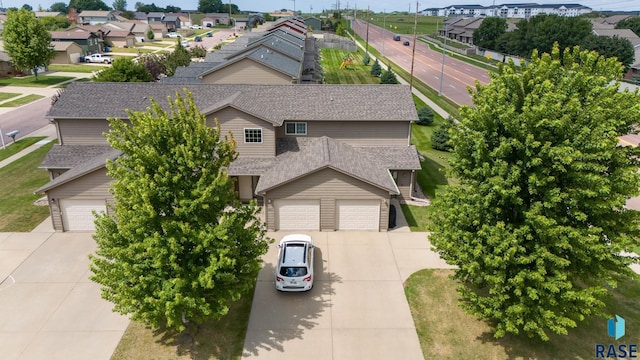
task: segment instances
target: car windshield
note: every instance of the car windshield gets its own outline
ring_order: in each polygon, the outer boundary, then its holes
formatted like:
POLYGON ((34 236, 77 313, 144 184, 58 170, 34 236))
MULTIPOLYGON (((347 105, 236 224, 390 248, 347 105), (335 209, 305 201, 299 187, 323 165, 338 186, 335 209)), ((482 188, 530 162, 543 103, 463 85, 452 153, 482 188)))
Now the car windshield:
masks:
POLYGON ((307 275, 307 268, 305 267, 288 267, 284 266, 280 268, 280 274, 281 276, 292 277, 299 277, 307 275))

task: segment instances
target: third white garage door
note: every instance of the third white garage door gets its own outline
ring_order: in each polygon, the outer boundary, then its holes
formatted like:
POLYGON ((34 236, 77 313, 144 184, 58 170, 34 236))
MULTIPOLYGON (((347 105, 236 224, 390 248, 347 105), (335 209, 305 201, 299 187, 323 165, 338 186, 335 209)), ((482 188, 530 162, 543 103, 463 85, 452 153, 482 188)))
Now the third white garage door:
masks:
POLYGON ((275 203, 278 225, 278 230, 319 230, 320 216, 320 206, 318 200, 277 200, 275 203))
POLYGON ((380 212, 380 200, 337 200, 336 205, 337 208, 338 230, 379 230, 380 212))
POLYGON ((60 206, 62 213, 64 231, 91 231, 95 230, 94 217, 92 213, 93 210, 105 212, 106 210, 105 199, 93 200, 62 199, 64 200, 60 200, 60 206))

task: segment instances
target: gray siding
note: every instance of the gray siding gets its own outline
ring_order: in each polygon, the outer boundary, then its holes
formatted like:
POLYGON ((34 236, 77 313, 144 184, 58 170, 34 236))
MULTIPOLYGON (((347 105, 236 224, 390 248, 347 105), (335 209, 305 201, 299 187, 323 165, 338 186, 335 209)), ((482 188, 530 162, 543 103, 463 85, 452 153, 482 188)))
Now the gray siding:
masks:
POLYGON ((244 59, 237 62, 221 68, 203 77, 203 83, 212 84, 291 84, 293 80, 291 77, 283 73, 267 67, 250 59, 244 59))
POLYGON ((336 199, 350 199, 355 200, 362 199, 372 200, 376 199, 381 201, 380 226, 380 231, 386 231, 388 227, 388 209, 389 193, 386 191, 331 169, 323 169, 268 192, 265 197, 268 227, 269 230, 276 230, 274 207, 268 202, 280 199, 320 199, 320 226, 322 231, 336 231, 336 199))
POLYGON ((232 108, 228 107, 214 114, 209 115, 207 121, 209 125, 215 126, 214 118, 217 119, 220 125, 222 136, 227 135, 231 132, 236 142, 236 149, 240 156, 263 157, 271 157, 275 156, 275 132, 272 124, 232 108), (244 128, 262 128, 262 143, 244 143, 244 128))
POLYGON ((62 216, 59 205, 60 203, 59 199, 68 199, 72 198, 83 199, 104 199, 109 202, 113 202, 113 198, 109 191, 111 179, 106 174, 106 168, 102 168, 68 183, 59 186, 47 192, 54 229, 58 231, 63 231, 62 216), (55 204, 50 200, 55 199, 55 204))
MULTIPOLYGON (((326 136, 343 141, 348 144, 354 146, 407 146, 408 142, 410 121, 364 121, 307 121, 307 137, 317 137, 326 136)), ((276 137, 294 136, 292 135, 285 135, 285 125, 281 126, 276 129, 276 137)), ((297 122, 293 120, 290 122, 297 122)))
POLYGON ((59 141, 61 145, 91 145, 108 144, 107 140, 102 134, 109 131, 108 120, 96 120, 74 119, 59 119, 57 122, 61 138, 59 141))

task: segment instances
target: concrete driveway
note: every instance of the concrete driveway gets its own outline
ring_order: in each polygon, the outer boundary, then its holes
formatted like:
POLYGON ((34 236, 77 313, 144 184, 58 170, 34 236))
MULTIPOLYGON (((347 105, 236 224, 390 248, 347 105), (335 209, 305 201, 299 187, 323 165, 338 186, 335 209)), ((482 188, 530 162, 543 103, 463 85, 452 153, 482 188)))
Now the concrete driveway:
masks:
POLYGON ((286 233, 277 232, 269 235, 276 240, 265 257, 265 265, 258 278, 242 357, 255 357, 263 359, 423 359, 416 331, 404 293, 403 284, 408 276, 419 269, 449 267, 432 252, 425 233, 390 232, 386 233, 368 232, 318 232, 310 233, 316 245, 314 266, 316 273, 314 288, 307 293, 280 293, 275 290, 274 273, 277 250, 276 244, 286 233))
POLYGON ((111 312, 112 304, 100 298, 99 286, 88 279, 90 273, 88 254, 94 251, 96 247, 90 233, 70 233, 33 232, 29 233, 0 233, 0 356, 3 360, 60 359, 68 360, 77 359, 109 359, 128 325, 129 321, 126 317, 111 312))

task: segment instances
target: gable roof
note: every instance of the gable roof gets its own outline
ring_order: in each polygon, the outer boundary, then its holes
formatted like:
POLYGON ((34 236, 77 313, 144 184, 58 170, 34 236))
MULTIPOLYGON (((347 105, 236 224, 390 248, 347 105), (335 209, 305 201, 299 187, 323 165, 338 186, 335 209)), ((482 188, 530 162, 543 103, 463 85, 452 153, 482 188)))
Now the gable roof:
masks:
POLYGON ((107 152, 96 156, 76 166, 57 177, 45 185, 33 192, 36 193, 41 194, 49 190, 74 180, 95 171, 105 167, 107 159, 114 160, 123 153, 122 152, 114 149, 109 149, 107 152))
POLYGON ((100 11, 88 10, 84 10, 78 15, 81 17, 107 17, 113 13, 110 11, 100 11))
POLYGON ((620 38, 624 38, 630 41, 634 48, 640 46, 640 37, 633 32, 632 30, 628 29, 593 29, 593 33, 599 36, 603 36, 612 37, 616 36, 620 38))
POLYGON ((92 32, 88 31, 50 31, 52 40, 61 40, 59 39, 67 40, 88 39, 92 37, 99 37, 92 32))
POLYGON ((302 84, 280 85, 226 84, 194 84, 146 83, 73 82, 62 94, 46 115, 47 118, 67 118, 84 119, 129 118, 126 109, 134 111, 145 111, 150 105, 149 99, 154 99, 165 109, 169 108, 167 98, 186 89, 191 90, 196 105, 203 113, 210 114, 224 107, 231 106, 277 125, 281 125, 286 120, 315 121, 415 121, 419 120, 408 85, 387 85, 381 84, 359 85, 308 85, 302 84), (229 95, 238 93, 234 98, 229 95))
POLYGON ((270 190, 324 169, 329 168, 355 178, 359 180, 395 194, 400 193, 388 169, 364 152, 351 146, 328 137, 324 136, 319 138, 293 138, 289 139, 292 146, 290 150, 279 156, 277 163, 262 174, 256 187, 256 193, 263 194, 270 190))
POLYGON ((112 148, 108 145, 59 145, 55 144, 49 151, 40 165, 39 168, 55 169, 70 169, 94 158, 108 153, 112 148))
POLYGON ((225 62, 213 67, 199 75, 199 77, 203 77, 216 71, 222 68, 227 67, 240 61, 246 59, 250 59, 267 67, 287 75, 295 79, 299 77, 302 65, 301 60, 296 60, 279 52, 275 52, 265 47, 259 47, 255 49, 230 58, 229 60, 225 62))
POLYGON ((72 41, 52 41, 50 44, 56 52, 57 51, 64 51, 68 50, 68 48, 74 45, 79 48, 81 47, 74 42, 72 41))

